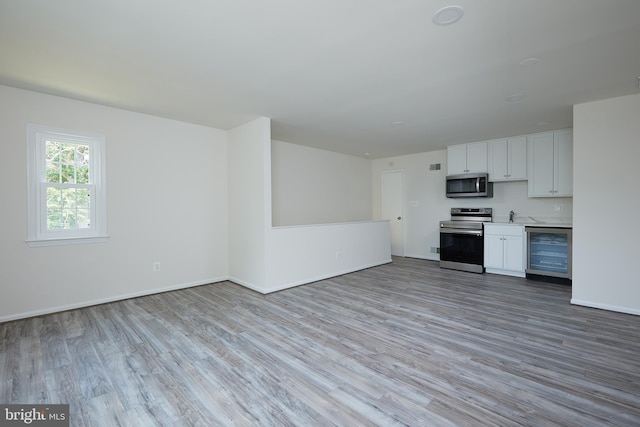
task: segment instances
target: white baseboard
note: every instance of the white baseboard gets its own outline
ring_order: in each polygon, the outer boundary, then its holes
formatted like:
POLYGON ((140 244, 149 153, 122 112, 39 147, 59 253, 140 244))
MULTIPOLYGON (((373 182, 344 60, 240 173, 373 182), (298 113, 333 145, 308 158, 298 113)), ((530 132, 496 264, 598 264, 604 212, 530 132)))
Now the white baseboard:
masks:
POLYGON ((267 294, 318 281, 358 271, 393 262, 390 258, 381 261, 337 271, 322 275, 311 277, 281 285, 276 286, 265 289, 257 287, 252 284, 233 277, 229 277, 228 280, 242 286, 260 293, 263 294, 267 294))
POLYGON ((237 278, 229 276, 220 277, 204 280, 176 285, 139 292, 119 295, 105 298, 87 301, 66 305, 52 307, 9 315, 0 317, 0 323, 27 318, 93 306, 127 299, 134 298, 198 286, 225 281, 229 281, 263 294, 267 294, 278 291, 314 282, 385 264, 392 262, 391 258, 382 261, 350 268, 293 282, 265 289, 259 288, 252 284, 237 278))
POLYGON ((27 318, 40 316, 60 312, 82 308, 123 300, 156 294, 165 292, 193 287, 220 282, 228 280, 228 276, 215 278, 170 286, 163 288, 156 289, 110 297, 94 300, 81 302, 73 304, 52 307, 0 317, 0 323, 27 318))
POLYGON ((484 270, 488 273, 501 275, 505 275, 514 277, 525 278, 526 276, 525 272, 518 272, 509 270, 495 269, 491 268, 487 268, 484 270))
POLYGON ((570 302, 571 304, 600 309, 617 312, 628 314, 636 315, 640 315, 640 310, 627 307, 614 306, 605 304, 596 303, 589 301, 580 300, 572 298, 570 302))
POLYGON ((229 276, 227 280, 231 282, 244 287, 250 289, 259 293, 265 293, 258 287, 257 287, 251 283, 238 278, 233 276, 229 276))
POLYGON ((420 254, 413 254, 407 253, 403 256, 407 258, 412 258, 428 260, 433 261, 440 261, 439 256, 427 256, 420 254))

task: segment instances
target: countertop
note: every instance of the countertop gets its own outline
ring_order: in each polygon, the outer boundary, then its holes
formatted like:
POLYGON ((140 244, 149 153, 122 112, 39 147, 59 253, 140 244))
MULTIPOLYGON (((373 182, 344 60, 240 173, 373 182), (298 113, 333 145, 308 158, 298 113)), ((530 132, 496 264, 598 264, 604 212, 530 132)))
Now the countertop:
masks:
POLYGON ((572 218, 543 218, 523 216, 521 217, 516 216, 513 223, 508 222, 508 218, 504 217, 494 217, 492 223, 502 225, 513 225, 531 227, 563 228, 572 228, 572 218))

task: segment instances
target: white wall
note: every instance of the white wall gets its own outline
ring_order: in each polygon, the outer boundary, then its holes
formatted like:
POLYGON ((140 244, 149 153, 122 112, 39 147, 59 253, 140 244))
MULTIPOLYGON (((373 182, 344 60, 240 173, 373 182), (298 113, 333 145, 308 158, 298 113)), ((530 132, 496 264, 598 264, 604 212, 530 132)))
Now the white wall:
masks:
POLYGON ((366 221, 346 223, 274 228, 270 232, 271 236, 267 267, 270 286, 263 292, 270 292, 351 272, 391 262, 390 229, 388 220, 374 222, 366 221))
MULTIPOLYGON (((361 222, 283 227, 272 227, 271 177, 278 162, 273 162, 271 156, 270 119, 262 118, 229 131, 229 186, 230 280, 262 293, 267 293, 390 262, 389 222, 361 222)), ((303 190, 325 201, 328 195, 323 193, 327 186, 313 185, 303 190)), ((294 155, 286 158, 292 159, 298 164, 312 160, 306 152, 301 156, 294 155)), ((295 147, 274 144, 283 152, 291 151, 298 152, 295 147)), ((343 208, 332 201, 332 211, 343 212, 343 208)), ((289 197, 296 199, 298 195, 291 191, 289 197)), ((299 180, 300 176, 288 176, 292 180, 299 180)), ((328 158, 341 158, 329 154, 328 158)))
POLYGON ((259 290, 265 289, 267 280, 266 273, 267 230, 271 228, 270 172, 270 119, 261 118, 229 131, 228 167, 229 171, 229 265, 230 279, 237 283, 259 290))
POLYGON ((372 189, 371 184, 371 160, 302 146, 279 141, 272 141, 272 206, 274 226, 333 223, 371 220, 372 189))
POLYGON ((228 277, 227 242, 227 166, 226 133, 222 131, 32 92, 0 86, 0 145, 2 152, 0 175, 0 198, 3 202, 0 217, 0 321, 182 287, 213 282, 228 277), (106 161, 109 240, 105 243, 29 248, 26 244, 26 123, 103 133, 106 137, 106 161), (151 268, 154 261, 161 261, 161 271, 154 273, 151 268))
POLYGON ((229 279, 264 293, 373 266, 390 261, 387 222, 362 222, 273 229, 271 215, 271 140, 269 119, 262 118, 227 132, 38 93, 0 86, 0 145, 3 154, 0 172, 0 196, 3 208, 0 218, 0 322, 25 317, 229 279), (26 129, 28 123, 102 133, 106 136, 107 230, 110 237, 106 243, 29 248, 26 244, 26 129), (153 262, 161 262, 161 272, 153 272, 153 262))
POLYGON ((573 276, 572 303, 630 313, 640 314, 640 277, 638 272, 640 255, 640 229, 637 225, 637 216, 640 211, 640 194, 637 177, 640 158, 640 94, 576 105, 574 109, 574 187, 573 276))
POLYGON ((405 256, 418 258, 437 259, 438 255, 429 252, 431 246, 439 247, 439 231, 438 222, 448 216, 448 210, 444 193, 444 178, 446 174, 446 170, 434 171, 429 171, 429 163, 441 163, 442 167, 446 169, 446 151, 434 151, 397 157, 374 160, 372 169, 373 183, 373 211, 374 219, 381 219, 381 202, 382 172, 387 171, 402 170, 404 174, 404 203, 403 213, 405 232, 405 256), (413 206, 408 206, 411 200, 413 206))
POLYGON ((508 218, 509 211, 514 210, 517 216, 531 216, 545 218, 571 218, 573 207, 572 198, 527 198, 527 181, 494 183, 494 197, 477 199, 450 199, 445 197, 445 180, 447 173, 447 153, 445 149, 431 152, 374 160, 372 172, 373 179, 373 207, 374 219, 380 219, 382 175, 383 171, 404 170, 405 178, 404 220, 405 224, 405 256, 419 258, 438 260, 440 255, 431 252, 431 247, 439 247, 439 221, 449 219, 451 207, 490 207, 494 209, 493 213, 495 220, 508 218), (441 171, 429 171, 429 165, 441 163, 441 171), (562 205, 563 211, 558 213, 554 209, 556 205, 562 205))

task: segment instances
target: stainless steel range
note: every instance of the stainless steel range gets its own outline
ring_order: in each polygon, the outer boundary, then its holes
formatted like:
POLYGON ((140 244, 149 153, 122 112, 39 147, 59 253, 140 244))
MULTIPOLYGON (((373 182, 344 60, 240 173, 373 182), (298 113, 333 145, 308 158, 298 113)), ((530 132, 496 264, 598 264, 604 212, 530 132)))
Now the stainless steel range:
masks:
POLYGON ((440 222, 440 267, 478 273, 484 273, 484 237, 483 222, 492 222, 492 208, 451 208, 451 220, 440 222))

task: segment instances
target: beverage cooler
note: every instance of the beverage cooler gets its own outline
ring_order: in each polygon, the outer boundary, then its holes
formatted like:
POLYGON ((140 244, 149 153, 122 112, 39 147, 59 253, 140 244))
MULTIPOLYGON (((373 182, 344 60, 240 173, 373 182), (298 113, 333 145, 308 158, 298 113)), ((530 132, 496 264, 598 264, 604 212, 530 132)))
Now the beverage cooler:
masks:
POLYGON ((572 272, 571 268, 572 250, 572 228, 567 228, 525 227, 527 238, 527 263, 526 274, 527 278, 547 281, 559 283, 571 284, 572 272))

